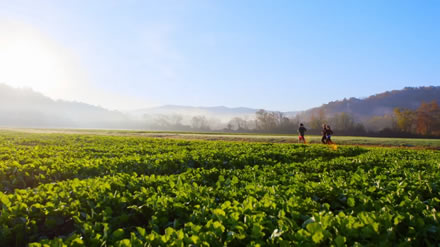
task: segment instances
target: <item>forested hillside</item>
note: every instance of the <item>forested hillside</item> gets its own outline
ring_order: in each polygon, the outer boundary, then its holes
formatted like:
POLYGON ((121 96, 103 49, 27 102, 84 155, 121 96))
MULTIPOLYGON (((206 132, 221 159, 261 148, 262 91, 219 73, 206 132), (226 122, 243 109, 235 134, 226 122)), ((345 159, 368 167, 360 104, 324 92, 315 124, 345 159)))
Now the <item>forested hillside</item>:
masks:
POLYGON ((395 90, 377 94, 364 99, 352 98, 331 102, 320 107, 308 110, 306 113, 315 113, 324 110, 327 115, 331 115, 344 112, 352 115, 357 119, 362 119, 364 120, 374 116, 381 116, 393 113, 394 108, 402 108, 415 110, 420 106, 422 102, 430 102, 435 101, 440 102, 440 86, 431 86, 429 87, 421 87, 415 88, 411 87, 407 87, 401 90, 395 90))
POLYGON ((54 100, 30 89, 14 88, 0 83, 0 126, 12 127, 67 128, 141 129, 148 130, 250 132, 279 133, 296 133, 299 123, 305 123, 309 130, 307 134, 319 134, 323 123, 330 124, 338 135, 375 135, 380 132, 383 136, 435 136, 440 135, 440 111, 438 105, 440 101, 440 87, 434 87, 406 88, 378 94, 362 99, 352 98, 331 102, 303 112, 284 112, 252 109, 247 108, 165 106, 123 113, 83 103, 58 100, 54 100))

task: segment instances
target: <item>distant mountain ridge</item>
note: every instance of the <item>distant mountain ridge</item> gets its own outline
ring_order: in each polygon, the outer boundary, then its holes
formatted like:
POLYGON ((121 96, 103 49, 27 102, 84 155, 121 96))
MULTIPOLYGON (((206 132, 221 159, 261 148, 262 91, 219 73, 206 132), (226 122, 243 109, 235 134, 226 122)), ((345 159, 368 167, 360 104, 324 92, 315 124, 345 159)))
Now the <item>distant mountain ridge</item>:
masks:
POLYGON ((159 114, 166 115, 177 115, 196 116, 200 115, 207 116, 216 116, 221 118, 228 117, 233 117, 250 115, 254 115, 258 109, 254 109, 245 107, 237 107, 233 108, 222 106, 207 107, 199 106, 191 106, 169 105, 147 108, 140 109, 133 111, 128 112, 138 116, 151 115, 155 115, 159 114))
MULTIPOLYGON (((213 116, 222 117, 235 117, 252 116, 260 109, 244 107, 237 107, 215 106, 210 107, 202 106, 192 106, 170 105, 165 105, 161 106, 140 109, 128 112, 137 115, 141 115, 148 114, 146 115, 163 114, 187 114, 192 116, 199 115, 213 116)), ((291 111, 287 112, 282 112, 288 116, 292 116, 296 115, 299 111, 291 111)))
POLYGON ((392 113, 394 108, 398 108, 415 109, 419 107, 422 102, 426 102, 437 101, 440 105, 440 86, 430 86, 426 87, 407 87, 401 90, 394 90, 370 96, 364 99, 352 98, 330 102, 319 107, 305 111, 306 115, 315 114, 320 111, 324 111, 326 115, 332 115, 344 112, 352 114, 356 119, 361 120, 375 116, 381 116, 392 113))
MULTIPOLYGON (((127 112, 111 111, 101 107, 84 103, 59 100, 54 100, 42 94, 31 89, 15 88, 0 83, 0 126, 21 127, 33 127, 50 128, 54 127, 69 128, 109 128, 132 129, 149 129, 152 125, 157 130, 165 120, 181 124, 190 124, 192 117, 206 116, 208 122, 212 124, 213 129, 223 129, 230 119, 237 117, 252 120, 259 109, 243 107, 232 108, 223 106, 205 107, 170 105, 140 109, 127 112)), ((381 116, 392 113, 393 109, 397 107, 401 108, 416 109, 423 102, 430 102, 434 100, 440 104, 440 86, 430 86, 417 88, 409 87, 399 90, 395 90, 377 94, 363 99, 353 98, 330 102, 321 106, 304 111, 299 116, 302 120, 323 111, 327 117, 344 112, 352 114, 356 120, 363 121, 375 116, 381 116)), ((298 112, 283 112, 284 116, 295 117, 298 112)))
POLYGON ((28 88, 14 88, 4 84, 0 84, 0 125, 4 126, 25 127, 67 127, 90 128, 112 128, 121 127, 127 121, 127 117, 123 114, 117 111, 110 111, 101 107, 91 105, 84 103, 59 100, 54 100, 40 93, 28 88))
POLYGON ((254 116, 257 109, 242 107, 238 107, 232 108, 223 106, 209 107, 197 107, 189 106, 167 105, 125 112, 113 111, 97 106, 91 105, 86 103, 61 100, 54 100, 41 93, 29 88, 15 88, 8 85, 0 83, 0 126, 9 127, 67 128, 110 128, 133 129, 147 129, 151 126, 158 127, 156 122, 164 116, 174 117, 178 115, 184 116, 189 122, 193 116, 201 116, 225 122, 234 117, 239 117, 250 118, 254 116))

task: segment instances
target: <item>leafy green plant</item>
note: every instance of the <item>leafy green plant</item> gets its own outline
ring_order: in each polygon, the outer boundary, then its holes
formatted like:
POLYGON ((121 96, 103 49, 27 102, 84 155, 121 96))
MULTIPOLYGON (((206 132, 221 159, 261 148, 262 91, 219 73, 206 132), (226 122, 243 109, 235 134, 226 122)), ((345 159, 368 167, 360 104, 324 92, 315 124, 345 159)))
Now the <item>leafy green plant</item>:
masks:
POLYGON ((344 146, 334 150, 322 145, 303 146, 305 145, 224 142, 212 141, 185 141, 143 138, 70 135, 0 134, 0 176, 1 180, 0 205, 0 242, 6 246, 177 246, 241 246, 245 245, 262 246, 350 246, 354 245, 411 246, 436 245, 440 240, 440 155, 439 151, 368 148, 344 146))

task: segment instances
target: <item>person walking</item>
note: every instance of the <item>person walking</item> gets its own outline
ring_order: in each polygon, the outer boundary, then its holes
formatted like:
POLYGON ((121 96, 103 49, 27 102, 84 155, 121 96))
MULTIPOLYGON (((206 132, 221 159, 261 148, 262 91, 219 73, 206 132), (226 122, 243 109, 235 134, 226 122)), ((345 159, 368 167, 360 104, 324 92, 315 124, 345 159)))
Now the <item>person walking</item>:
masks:
POLYGON ((306 141, 304 136, 306 131, 308 130, 305 128, 303 123, 300 123, 300 125, 298 129, 299 137, 299 138, 298 142, 304 142, 302 143, 306 144, 306 141))
POLYGON ((330 125, 326 125, 326 143, 329 144, 333 144, 332 140, 331 139, 332 134, 333 136, 333 131, 331 129, 330 125))
POLYGON ((327 126, 328 125, 324 124, 323 123, 321 132, 322 136, 321 141, 323 144, 327 144, 327 126))

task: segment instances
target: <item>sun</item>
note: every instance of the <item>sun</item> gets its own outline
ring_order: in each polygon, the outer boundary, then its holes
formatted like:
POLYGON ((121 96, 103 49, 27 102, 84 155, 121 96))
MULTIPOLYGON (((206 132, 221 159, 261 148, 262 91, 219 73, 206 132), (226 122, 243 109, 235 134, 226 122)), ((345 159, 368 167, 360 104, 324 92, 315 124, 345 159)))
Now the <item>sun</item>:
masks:
POLYGON ((72 80, 72 76, 71 66, 63 49, 54 41, 45 36, 41 33, 31 28, 20 25, 15 25, 8 23, 0 25, 0 32, 2 36, 0 39, 0 83, 4 83, 16 87, 29 87, 35 90, 51 96, 59 94, 68 87, 72 80))

